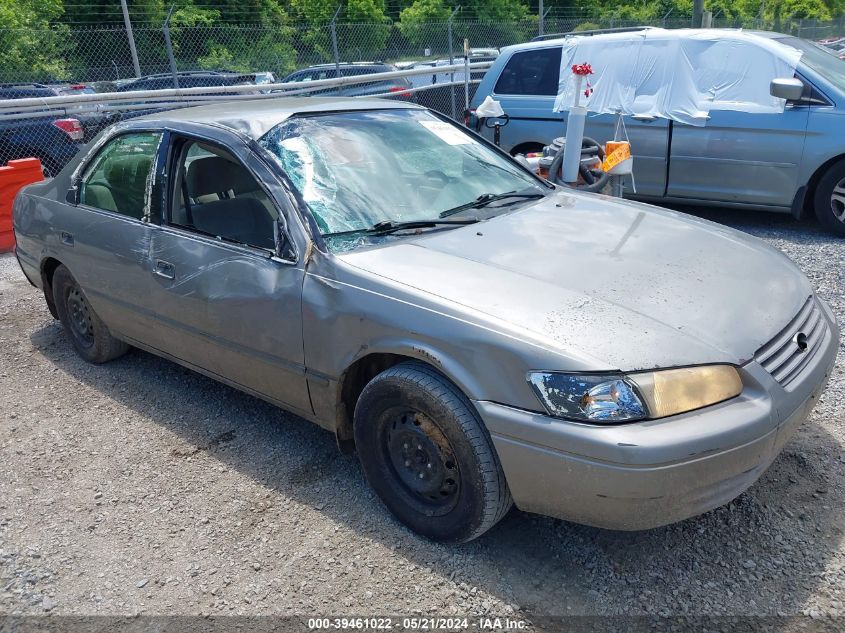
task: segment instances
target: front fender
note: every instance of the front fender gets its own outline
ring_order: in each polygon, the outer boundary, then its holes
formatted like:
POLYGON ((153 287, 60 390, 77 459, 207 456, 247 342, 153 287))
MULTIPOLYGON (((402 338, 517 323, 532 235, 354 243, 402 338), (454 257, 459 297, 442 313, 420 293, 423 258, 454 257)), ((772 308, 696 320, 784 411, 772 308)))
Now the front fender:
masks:
POLYGON ((540 405, 525 379, 527 371, 543 367, 565 367, 572 361, 558 350, 546 348, 502 324, 495 324, 465 308, 338 263, 336 259, 316 252, 305 277, 303 291, 303 338, 306 364, 314 409, 324 426, 331 428, 338 417, 338 395, 344 372, 358 360, 372 354, 387 354, 416 359, 431 365, 455 383, 469 399, 488 400, 526 409, 540 410, 540 405))

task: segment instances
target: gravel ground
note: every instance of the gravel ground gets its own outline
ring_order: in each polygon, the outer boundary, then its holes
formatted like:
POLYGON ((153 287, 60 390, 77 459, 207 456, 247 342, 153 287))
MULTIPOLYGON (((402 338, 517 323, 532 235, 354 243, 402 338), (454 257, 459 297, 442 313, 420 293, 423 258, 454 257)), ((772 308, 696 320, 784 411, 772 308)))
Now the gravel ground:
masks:
MULTIPOLYGON (((679 524, 642 533, 617 533, 515 512, 480 540, 458 548, 427 543, 393 521, 365 485, 357 460, 337 454, 333 436, 291 415, 178 366, 137 350, 105 366, 89 366, 76 356, 36 290, 27 284, 11 255, 0 256, 0 613, 13 614, 427 614, 566 615, 570 614, 845 615, 845 553, 843 509, 845 494, 845 434, 842 353, 829 387, 811 417, 762 479, 732 504, 679 524)), ((713 211, 702 215, 760 236, 792 256, 845 323, 845 242, 824 233, 819 227, 765 214, 713 211)))

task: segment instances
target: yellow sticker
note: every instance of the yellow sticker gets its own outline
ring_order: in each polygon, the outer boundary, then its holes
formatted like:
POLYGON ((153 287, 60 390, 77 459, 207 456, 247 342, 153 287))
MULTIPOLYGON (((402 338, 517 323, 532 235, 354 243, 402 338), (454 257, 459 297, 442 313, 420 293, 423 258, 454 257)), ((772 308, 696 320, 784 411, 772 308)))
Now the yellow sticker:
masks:
POLYGON ((602 164, 602 169, 604 172, 608 172, 627 159, 631 157, 631 151, 629 143, 619 145, 612 151, 608 154, 602 164))

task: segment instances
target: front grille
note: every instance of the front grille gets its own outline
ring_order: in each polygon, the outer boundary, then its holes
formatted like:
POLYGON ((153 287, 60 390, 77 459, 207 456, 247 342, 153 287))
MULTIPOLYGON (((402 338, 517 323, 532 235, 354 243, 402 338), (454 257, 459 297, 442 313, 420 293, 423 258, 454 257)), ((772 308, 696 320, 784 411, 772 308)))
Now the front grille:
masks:
POLYGON ((820 307, 812 295, 806 302, 795 318, 776 336, 755 353, 755 360, 782 385, 786 386, 799 375, 818 350, 828 328, 820 307), (797 340, 800 334, 804 335, 801 339, 807 345, 803 351, 797 340))

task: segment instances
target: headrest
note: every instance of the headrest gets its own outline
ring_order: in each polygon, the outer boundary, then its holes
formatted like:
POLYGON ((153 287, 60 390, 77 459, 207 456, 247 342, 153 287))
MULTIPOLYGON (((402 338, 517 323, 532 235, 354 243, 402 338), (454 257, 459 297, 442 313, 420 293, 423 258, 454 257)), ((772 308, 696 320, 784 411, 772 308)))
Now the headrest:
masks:
POLYGON ((141 178, 145 183, 152 163, 152 157, 147 155, 140 155, 134 156, 130 155, 113 159, 108 162, 105 175, 109 184, 113 186, 117 186, 125 184, 138 186, 143 183, 138 182, 141 178))
POLYGON ((218 156, 212 156, 195 159, 189 164, 186 176, 189 192, 192 197, 196 197, 233 190, 236 194, 257 190, 257 184, 249 172, 239 164, 230 161, 218 156))

